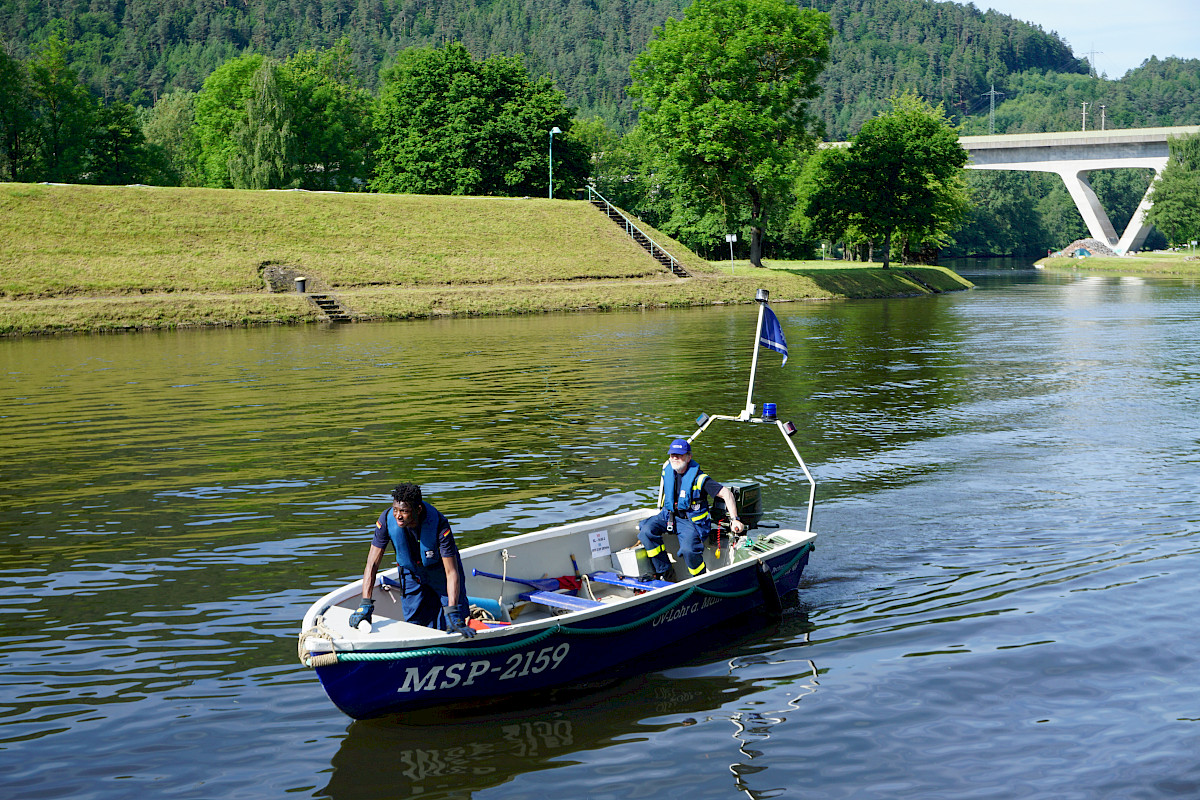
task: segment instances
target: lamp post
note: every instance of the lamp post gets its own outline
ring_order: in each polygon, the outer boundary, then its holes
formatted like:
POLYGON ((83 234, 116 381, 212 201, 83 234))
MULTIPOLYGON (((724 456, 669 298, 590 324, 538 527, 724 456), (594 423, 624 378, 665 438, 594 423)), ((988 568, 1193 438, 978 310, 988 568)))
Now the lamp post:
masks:
POLYGON ((553 138, 555 134, 562 134, 561 129, 556 126, 550 129, 549 134, 549 190, 548 199, 553 199, 553 138))

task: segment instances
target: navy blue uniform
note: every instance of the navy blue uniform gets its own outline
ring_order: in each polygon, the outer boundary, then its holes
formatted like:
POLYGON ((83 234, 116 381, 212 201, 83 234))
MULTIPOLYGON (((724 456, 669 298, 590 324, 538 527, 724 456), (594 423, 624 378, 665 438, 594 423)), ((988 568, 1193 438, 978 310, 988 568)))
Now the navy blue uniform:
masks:
POLYGON ((639 538, 646 550, 656 574, 669 573, 670 562, 665 552, 663 535, 672 526, 678 537, 680 547, 677 556, 686 565, 690 578, 701 574, 706 570, 703 558, 704 543, 711 529, 708 498, 717 496, 724 487, 706 475, 693 459, 681 476, 672 469, 669 461, 665 464, 660 484, 662 507, 657 515, 643 520, 639 527, 639 538))
POLYGON ((454 558, 460 576, 458 605, 463 619, 469 618, 469 606, 465 593, 465 576, 457 547, 447 518, 429 503, 424 502, 420 528, 402 528, 391 509, 383 511, 377 521, 372 544, 386 551, 390 543, 396 553, 402 610, 405 621, 442 630, 449 630, 443 607, 451 602, 447 595, 447 577, 442 557, 454 558))

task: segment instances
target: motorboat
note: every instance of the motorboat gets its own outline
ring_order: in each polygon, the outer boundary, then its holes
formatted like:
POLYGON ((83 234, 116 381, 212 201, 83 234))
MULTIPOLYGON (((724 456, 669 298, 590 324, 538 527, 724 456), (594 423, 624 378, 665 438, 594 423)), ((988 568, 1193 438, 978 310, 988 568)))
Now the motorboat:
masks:
MULTIPOLYGON (((763 520, 761 487, 754 482, 731 483, 746 532, 732 536, 724 503, 718 499, 712 508, 713 530, 704 552, 706 572, 678 581, 653 579, 638 538, 639 522, 658 513, 658 508, 642 508, 507 537, 461 550, 475 636, 416 625, 401 619, 396 567, 378 574, 373 620, 354 628, 348 623, 361 598, 361 579, 347 583, 314 602, 304 616, 297 649, 301 662, 313 669, 332 702, 348 716, 362 719, 444 705, 476 704, 520 694, 600 681, 648 662, 650 656, 684 642, 695 642, 703 632, 740 618, 779 618, 785 599, 798 588, 817 536, 811 529, 816 483, 793 441, 796 426, 777 417, 775 404, 765 403, 759 411, 751 401, 760 345, 780 349, 762 340, 784 340, 764 290, 758 290, 759 318, 746 405, 737 415, 699 414, 691 443, 717 423, 774 427, 809 482, 808 505, 802 528, 776 527, 763 520)), ((675 536, 664 536, 668 554, 679 550, 675 536)))

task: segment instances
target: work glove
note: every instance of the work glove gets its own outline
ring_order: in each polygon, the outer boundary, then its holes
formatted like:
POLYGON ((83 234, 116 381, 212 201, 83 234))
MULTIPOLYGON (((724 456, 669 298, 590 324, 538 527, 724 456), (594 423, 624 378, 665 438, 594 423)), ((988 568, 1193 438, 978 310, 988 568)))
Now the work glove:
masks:
POLYGON ((349 620, 349 624, 351 628, 357 628, 362 621, 371 622, 374 605, 374 601, 368 598, 363 600, 358 608, 351 616, 349 620))
POLYGON ((475 630, 467 625, 464 620, 460 610, 456 607, 450 607, 445 610, 450 632, 458 633, 467 638, 472 638, 477 634, 475 630))

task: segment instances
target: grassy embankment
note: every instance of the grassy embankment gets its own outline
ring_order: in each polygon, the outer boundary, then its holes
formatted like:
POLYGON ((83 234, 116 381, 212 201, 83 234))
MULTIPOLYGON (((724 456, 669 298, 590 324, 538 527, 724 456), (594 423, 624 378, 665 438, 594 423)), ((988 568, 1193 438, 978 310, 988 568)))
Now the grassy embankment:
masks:
POLYGON ((1082 258, 1066 257, 1049 257, 1038 260, 1036 264, 1052 270, 1121 272, 1125 274, 1134 273, 1145 275, 1200 275, 1200 260, 1195 253, 1154 251, 1139 253, 1122 257, 1091 256, 1082 258))
POLYGON ((880 268, 836 262, 778 262, 765 269, 705 261, 666 236, 647 230, 695 276, 682 280, 671 276, 590 203, 555 200, 155 188, 0 184, 0 334, 307 322, 324 317, 297 292, 271 293, 263 278, 269 264, 296 270, 309 278, 310 289, 331 291, 356 320, 370 320, 751 302, 756 288, 769 288, 773 301, 901 296, 968 288, 971 284, 948 270, 934 267, 880 268))

